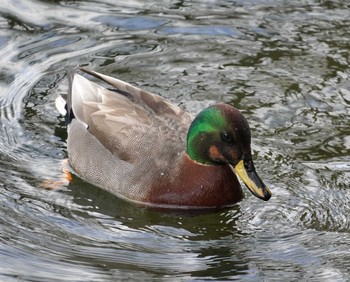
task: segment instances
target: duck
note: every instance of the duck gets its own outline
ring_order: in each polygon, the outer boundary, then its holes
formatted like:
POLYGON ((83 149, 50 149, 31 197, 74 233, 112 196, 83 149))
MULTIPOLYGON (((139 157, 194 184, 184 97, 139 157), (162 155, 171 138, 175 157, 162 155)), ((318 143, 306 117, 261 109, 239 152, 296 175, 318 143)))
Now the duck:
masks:
POLYGON ((148 92, 123 81, 82 67, 81 74, 75 72, 68 75, 69 85, 69 93, 59 95, 55 100, 56 107, 65 120, 67 127, 67 144, 68 160, 72 169, 80 178, 125 200, 147 207, 190 209, 220 208, 235 205, 243 199, 244 195, 238 176, 252 194, 265 201, 269 200, 272 194, 256 172, 251 151, 251 132, 247 120, 239 110, 229 104, 219 103, 207 107, 194 116, 177 105, 158 95, 148 92), (91 79, 85 78, 90 75, 91 79))

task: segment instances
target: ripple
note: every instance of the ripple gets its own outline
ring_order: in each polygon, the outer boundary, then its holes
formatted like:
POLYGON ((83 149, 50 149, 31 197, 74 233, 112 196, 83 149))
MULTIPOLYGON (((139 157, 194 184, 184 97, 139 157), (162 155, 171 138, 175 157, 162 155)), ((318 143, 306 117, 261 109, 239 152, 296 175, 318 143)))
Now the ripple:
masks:
POLYGON ((231 28, 230 27, 218 26, 201 27, 201 26, 196 27, 192 26, 194 27, 166 27, 159 30, 158 32, 162 34, 179 34, 200 35, 214 35, 212 36, 222 35, 234 37, 237 37, 242 36, 242 33, 231 28))
POLYGON ((110 15, 104 15, 102 16, 98 16, 92 19, 93 20, 97 22, 101 23, 105 25, 121 28, 128 30, 135 30, 152 29, 157 28, 167 23, 167 21, 160 18, 153 18, 139 17, 141 16, 135 17, 127 17, 129 18, 118 17, 110 15))

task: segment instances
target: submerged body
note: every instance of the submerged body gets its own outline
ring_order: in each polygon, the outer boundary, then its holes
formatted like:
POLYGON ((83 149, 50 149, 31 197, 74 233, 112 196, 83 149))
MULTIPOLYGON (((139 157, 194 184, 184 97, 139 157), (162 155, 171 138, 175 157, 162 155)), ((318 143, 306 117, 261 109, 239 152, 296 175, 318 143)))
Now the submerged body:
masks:
POLYGON ((82 178, 120 197, 136 202, 152 206, 190 208, 220 207, 235 204, 243 198, 242 189, 231 166, 242 168, 244 159, 243 174, 254 183, 246 184, 252 193, 267 201, 270 197, 271 193, 256 174, 251 160, 250 147, 250 131, 247 122, 238 110, 226 104, 219 104, 206 109, 194 119, 191 115, 165 99, 132 86, 124 82, 98 73, 84 70, 92 75, 112 85, 114 89, 106 89, 77 74, 74 75, 66 102, 61 98, 57 99, 56 104, 61 113, 65 115, 68 126, 68 136, 67 145, 70 164, 82 178), (245 168, 251 164, 247 174, 245 168))

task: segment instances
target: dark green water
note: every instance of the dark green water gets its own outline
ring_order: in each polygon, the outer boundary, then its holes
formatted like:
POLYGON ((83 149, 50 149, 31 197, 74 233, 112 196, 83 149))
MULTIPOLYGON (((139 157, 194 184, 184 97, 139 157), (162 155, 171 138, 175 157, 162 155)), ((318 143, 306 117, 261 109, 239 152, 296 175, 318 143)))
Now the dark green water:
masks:
POLYGON ((348 281, 350 273, 350 67, 350 4, 346 1, 254 1, 137 1, 72 1, 4 0, 0 10, 0 281, 103 281, 163 279, 173 281, 219 280, 260 281, 348 281), (54 98, 67 91, 66 69, 81 65, 114 76, 167 98, 194 113, 214 102, 226 102, 234 105, 245 113, 252 129, 254 157, 258 172, 274 193, 269 203, 261 201, 246 192, 245 201, 230 209, 204 214, 184 214, 154 211, 136 207, 82 181, 76 175, 71 185, 62 185, 53 191, 40 188, 44 180, 60 180, 62 162, 67 156, 64 123, 55 110, 54 98))

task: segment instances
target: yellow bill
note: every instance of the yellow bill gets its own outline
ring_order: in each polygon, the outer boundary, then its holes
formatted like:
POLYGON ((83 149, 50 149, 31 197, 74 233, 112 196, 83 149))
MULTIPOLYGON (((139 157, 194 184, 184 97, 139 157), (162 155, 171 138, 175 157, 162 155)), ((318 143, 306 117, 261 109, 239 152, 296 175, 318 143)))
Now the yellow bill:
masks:
POLYGON ((257 174, 252 163, 251 164, 248 170, 246 167, 243 160, 241 160, 234 168, 235 173, 240 177, 247 187, 251 192, 251 193, 257 197, 266 201, 270 199, 272 194, 268 187, 266 186, 257 174))

